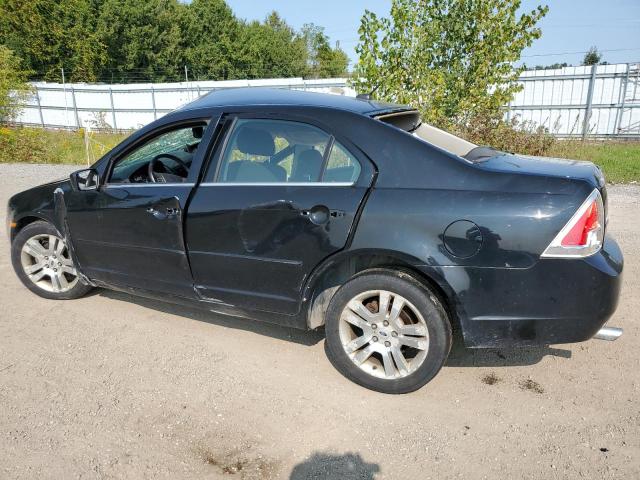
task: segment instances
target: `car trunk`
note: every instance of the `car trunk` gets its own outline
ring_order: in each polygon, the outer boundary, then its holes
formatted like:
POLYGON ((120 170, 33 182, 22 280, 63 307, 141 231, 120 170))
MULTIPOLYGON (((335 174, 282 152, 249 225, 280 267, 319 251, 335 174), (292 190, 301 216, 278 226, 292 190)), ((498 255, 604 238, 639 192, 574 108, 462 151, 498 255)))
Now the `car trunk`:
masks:
POLYGON ((530 175, 563 178, 587 182, 594 188, 598 188, 601 194, 605 209, 605 215, 608 215, 608 207, 606 185, 604 176, 599 168, 591 162, 544 157, 540 157, 510 154, 495 151, 495 155, 481 157, 474 162, 479 168, 492 171, 530 175))
POLYGON ((600 191, 605 208, 607 214, 607 196, 605 179, 599 168, 591 162, 554 158, 530 156, 505 153, 488 146, 477 146, 459 137, 421 122, 419 112, 415 110, 401 111, 390 112, 373 116, 378 120, 403 130, 430 144, 440 148, 472 163, 481 169, 503 173, 528 175, 542 177, 553 177, 586 182, 600 191))

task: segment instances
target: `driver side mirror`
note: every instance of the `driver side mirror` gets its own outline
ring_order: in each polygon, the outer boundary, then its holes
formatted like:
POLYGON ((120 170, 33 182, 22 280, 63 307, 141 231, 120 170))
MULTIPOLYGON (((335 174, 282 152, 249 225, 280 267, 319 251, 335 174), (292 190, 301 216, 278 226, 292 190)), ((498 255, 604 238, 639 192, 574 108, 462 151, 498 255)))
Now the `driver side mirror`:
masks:
POLYGON ((73 189, 78 191, 82 191, 97 190, 99 186, 100 180, 98 172, 95 169, 91 168, 89 169, 82 170, 74 172, 70 176, 70 181, 73 189))

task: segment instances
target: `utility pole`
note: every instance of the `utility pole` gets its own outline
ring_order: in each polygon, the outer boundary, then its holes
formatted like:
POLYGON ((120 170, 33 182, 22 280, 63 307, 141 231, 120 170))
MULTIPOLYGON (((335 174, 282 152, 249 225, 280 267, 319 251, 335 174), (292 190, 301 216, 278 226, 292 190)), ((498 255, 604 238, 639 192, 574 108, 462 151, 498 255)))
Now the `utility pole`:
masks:
POLYGON ((188 77, 188 69, 186 65, 184 66, 185 78, 185 82, 189 83, 188 82, 189 80, 188 77))

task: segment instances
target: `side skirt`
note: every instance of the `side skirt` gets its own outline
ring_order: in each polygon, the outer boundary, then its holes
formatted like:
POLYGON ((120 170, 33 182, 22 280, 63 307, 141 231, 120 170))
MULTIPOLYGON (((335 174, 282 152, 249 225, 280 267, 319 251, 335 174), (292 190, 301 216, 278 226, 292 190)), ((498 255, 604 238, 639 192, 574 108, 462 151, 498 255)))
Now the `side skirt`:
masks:
POLYGON ((236 317, 273 324, 281 326, 303 330, 308 330, 306 319, 306 309, 303 309, 303 313, 293 315, 289 315, 243 309, 236 306, 203 300, 198 300, 180 296, 173 295, 118 285, 106 284, 102 282, 94 282, 95 286, 103 288, 163 302, 203 310, 222 315, 236 317))

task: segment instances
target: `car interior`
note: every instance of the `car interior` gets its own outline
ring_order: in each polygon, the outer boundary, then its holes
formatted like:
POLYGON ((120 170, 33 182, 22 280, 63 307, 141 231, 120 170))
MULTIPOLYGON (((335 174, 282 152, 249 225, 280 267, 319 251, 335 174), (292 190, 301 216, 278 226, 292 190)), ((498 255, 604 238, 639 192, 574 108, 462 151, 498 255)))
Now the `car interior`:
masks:
MULTIPOLYGON (((313 182, 354 183, 360 175, 361 167, 354 155, 325 132, 308 124, 278 120, 243 119, 237 121, 230 135, 223 157, 223 162, 218 181, 228 183, 306 183, 313 182), (330 152, 325 158, 327 148, 330 152)), ((109 184, 125 183, 181 183, 186 181, 195 153, 202 138, 206 124, 169 131, 154 138, 118 160, 112 169, 109 184)))
POLYGON ((203 136, 206 124, 186 127, 170 131, 155 137, 117 161, 113 168, 109 183, 181 183, 186 181, 197 149, 203 136))
POLYGON ((218 181, 228 183, 298 183, 321 182, 354 182, 359 176, 360 166, 356 159, 325 132, 310 125, 294 122, 275 120, 238 120, 223 157, 223 162, 218 181), (327 157, 325 166, 325 152, 331 148, 327 157))

